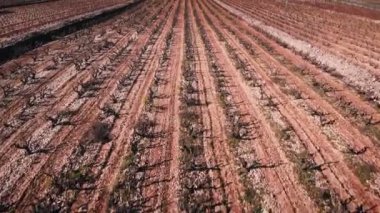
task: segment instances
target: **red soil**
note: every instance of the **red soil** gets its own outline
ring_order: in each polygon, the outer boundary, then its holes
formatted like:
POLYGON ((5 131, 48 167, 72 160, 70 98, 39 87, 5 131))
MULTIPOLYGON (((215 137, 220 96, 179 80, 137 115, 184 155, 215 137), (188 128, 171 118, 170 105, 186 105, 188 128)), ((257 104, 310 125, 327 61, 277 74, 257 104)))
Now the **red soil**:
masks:
MULTIPOLYGON (((81 212, 178 211, 235 212, 259 211, 312 212, 379 211, 380 173, 380 114, 375 92, 369 94, 379 75, 380 58, 379 26, 368 20, 355 17, 353 11, 343 14, 292 2, 284 10, 282 3, 275 1, 248 0, 196 1, 153 0, 142 2, 103 22, 65 36, 0 65, 0 162, 0 211, 66 211, 81 212), (358 75, 352 76, 342 68, 333 70, 294 48, 295 43, 284 43, 278 35, 304 42, 320 50, 319 54, 331 54, 362 70, 362 74, 374 76, 375 80, 361 87, 358 75)), ((15 28, 4 33, 5 40, 19 33, 15 28)), ((37 30, 38 26, 30 25, 21 31, 37 30)), ((65 15, 56 13, 55 18, 64 21, 65 15)), ((44 24, 31 18, 30 22, 44 24)), ((97 10, 92 7, 85 7, 90 11, 97 10)))

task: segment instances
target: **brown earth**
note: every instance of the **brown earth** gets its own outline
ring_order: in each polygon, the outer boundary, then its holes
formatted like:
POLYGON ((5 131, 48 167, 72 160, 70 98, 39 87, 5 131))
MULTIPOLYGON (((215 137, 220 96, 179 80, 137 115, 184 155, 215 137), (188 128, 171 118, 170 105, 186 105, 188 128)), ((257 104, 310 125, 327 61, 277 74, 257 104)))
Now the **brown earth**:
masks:
MULTIPOLYGON (((221 0, 206 0, 166 1, 151 0, 142 2, 102 22, 54 40, 0 65, 0 178, 0 212, 128 212, 132 211, 197 212, 246 212, 259 211, 290 212, 379 212, 380 195, 380 103, 377 88, 380 75, 380 25, 371 20, 357 17, 355 12, 345 10, 345 14, 290 1, 286 7, 277 1, 221 0), (326 56, 336 57, 340 62, 331 63, 326 56)), ((39 27, 20 22, 21 29, 27 31, 39 27)), ((4 32, 4 40, 17 35, 19 30, 4 32)), ((64 15, 56 13, 55 18, 65 19, 64 15)), ((45 3, 22 7, 42 7, 45 3)), ((36 19, 29 22, 43 23, 36 19)))

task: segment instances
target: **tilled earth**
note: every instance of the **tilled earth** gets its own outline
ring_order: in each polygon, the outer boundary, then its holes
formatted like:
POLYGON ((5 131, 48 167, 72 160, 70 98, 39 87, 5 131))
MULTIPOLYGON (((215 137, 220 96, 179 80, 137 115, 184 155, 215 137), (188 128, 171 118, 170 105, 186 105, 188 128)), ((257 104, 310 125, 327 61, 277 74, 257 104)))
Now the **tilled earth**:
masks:
POLYGON ((142 211, 187 212, 367 212, 380 212, 380 190, 380 24, 374 20, 291 1, 286 2, 254 0, 146 0, 105 21, 56 39, 0 65, 0 206, 0 212, 138 212, 142 211))

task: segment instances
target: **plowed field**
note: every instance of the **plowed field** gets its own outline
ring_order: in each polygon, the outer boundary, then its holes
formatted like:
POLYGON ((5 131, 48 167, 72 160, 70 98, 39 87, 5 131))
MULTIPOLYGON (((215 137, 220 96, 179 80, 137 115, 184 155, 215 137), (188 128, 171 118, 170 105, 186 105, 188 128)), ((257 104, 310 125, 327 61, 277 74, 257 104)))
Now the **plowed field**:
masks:
MULTIPOLYGON (((0 212, 253 212, 380 212, 380 23, 374 19, 350 13, 336 4, 335 9, 296 1, 228 0, 144 0, 103 21, 45 42, 16 57, 7 60, 0 65, 0 212)), ((22 32, 42 27, 54 20, 64 20, 69 12, 81 14, 107 7, 112 3, 102 2, 96 9, 85 6, 76 10, 48 15, 42 13, 40 18, 16 22, 0 17, 2 40, 7 41, 22 32)), ((56 1, 20 7, 40 8, 56 1)), ((72 0, 60 0, 59 4, 68 3, 72 0)))

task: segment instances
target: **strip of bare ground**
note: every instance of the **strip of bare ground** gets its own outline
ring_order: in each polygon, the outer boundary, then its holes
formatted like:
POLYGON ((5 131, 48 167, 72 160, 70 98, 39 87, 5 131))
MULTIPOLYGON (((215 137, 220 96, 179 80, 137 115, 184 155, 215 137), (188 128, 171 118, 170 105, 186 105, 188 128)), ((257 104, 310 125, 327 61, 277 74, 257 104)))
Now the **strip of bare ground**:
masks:
POLYGON ((169 170, 169 175, 171 179, 168 190, 164 193, 168 204, 167 209, 164 208, 165 212, 167 210, 177 211, 179 207, 178 203, 179 201, 178 193, 180 189, 179 178, 179 153, 180 121, 179 115, 180 99, 180 83, 181 79, 182 71, 181 67, 184 56, 184 43, 185 37, 184 33, 185 13, 185 4, 183 4, 179 13, 180 13, 178 20, 180 22, 179 27, 174 29, 175 36, 174 45, 176 50, 173 54, 174 59, 171 68, 176 74, 175 82, 171 89, 175 91, 171 100, 170 104, 172 111, 173 115, 170 127, 172 131, 171 144, 171 157, 172 157, 169 170))

